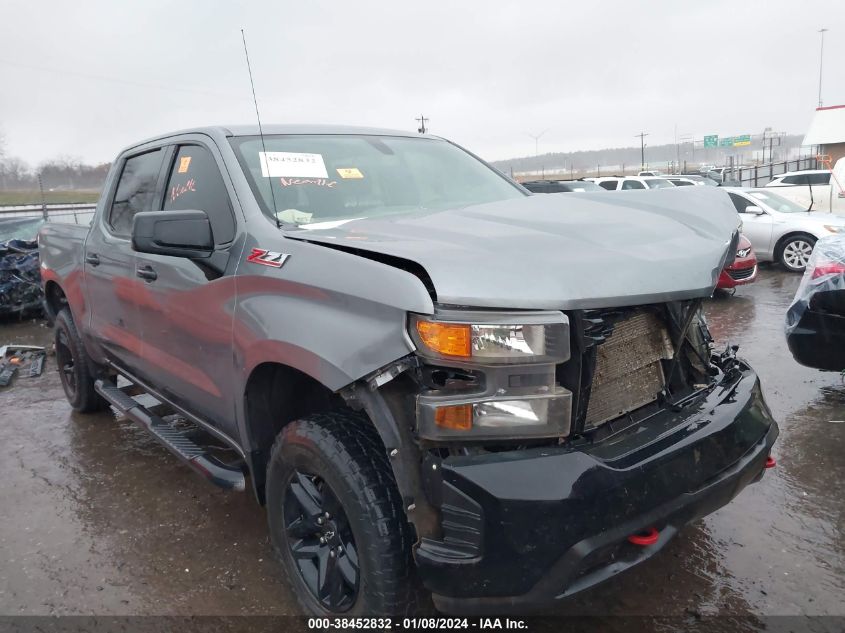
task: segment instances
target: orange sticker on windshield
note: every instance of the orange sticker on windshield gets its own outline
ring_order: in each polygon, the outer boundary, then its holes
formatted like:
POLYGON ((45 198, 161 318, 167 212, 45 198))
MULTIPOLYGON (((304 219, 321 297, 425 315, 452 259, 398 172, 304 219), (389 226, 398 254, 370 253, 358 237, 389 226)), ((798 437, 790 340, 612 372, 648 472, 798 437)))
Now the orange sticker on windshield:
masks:
POLYGON ((362 173, 358 168, 353 167, 351 168, 337 168, 336 170, 342 179, 361 179, 364 177, 362 173))
POLYGON ((183 173, 188 173, 189 167, 191 160, 191 156, 185 156, 180 158, 180 163, 178 169, 178 173, 182 174, 183 173))

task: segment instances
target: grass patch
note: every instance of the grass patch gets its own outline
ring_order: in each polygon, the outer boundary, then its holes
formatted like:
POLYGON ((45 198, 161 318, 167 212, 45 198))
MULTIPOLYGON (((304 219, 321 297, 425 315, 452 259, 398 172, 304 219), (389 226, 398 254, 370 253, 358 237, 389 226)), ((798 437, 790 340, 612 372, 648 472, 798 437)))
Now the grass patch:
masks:
MULTIPOLYGON (((99 191, 95 190, 70 190, 66 191, 44 191, 44 201, 48 204, 93 203, 97 202, 99 195, 99 191)), ((0 206, 7 205, 41 204, 42 198, 40 191, 36 190, 32 191, 26 190, 8 190, 4 191, 0 191, 0 206)))

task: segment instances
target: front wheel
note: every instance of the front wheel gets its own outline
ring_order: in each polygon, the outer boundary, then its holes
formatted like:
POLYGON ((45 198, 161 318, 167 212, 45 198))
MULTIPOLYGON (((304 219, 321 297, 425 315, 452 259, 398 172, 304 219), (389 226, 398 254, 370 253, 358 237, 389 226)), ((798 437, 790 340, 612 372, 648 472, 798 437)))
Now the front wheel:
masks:
POLYGON ((364 415, 349 410, 309 416, 286 425, 274 445, 268 470, 266 493, 271 538, 297 600, 306 613, 322 617, 351 616, 406 616, 415 609, 415 588, 410 551, 411 531, 401 505, 401 499, 382 443, 371 423, 364 415))
POLYGON ((808 264, 811 255, 816 241, 812 236, 806 235, 797 235, 786 239, 780 247, 778 259, 782 266, 791 272, 803 272, 808 264))

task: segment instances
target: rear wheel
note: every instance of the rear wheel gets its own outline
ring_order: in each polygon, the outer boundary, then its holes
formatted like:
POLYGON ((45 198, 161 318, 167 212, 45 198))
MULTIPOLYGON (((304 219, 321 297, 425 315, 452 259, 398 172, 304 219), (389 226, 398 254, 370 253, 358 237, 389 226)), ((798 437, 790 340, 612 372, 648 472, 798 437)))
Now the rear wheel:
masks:
POLYGON ((409 614, 415 606, 412 570, 410 530, 383 446, 369 420, 361 414, 343 411, 312 416, 287 424, 274 446, 268 471, 266 495, 271 538, 297 600, 306 613, 324 617, 358 615, 392 616, 409 614))
POLYGON ((803 272, 808 264, 811 255, 816 241, 814 237, 802 234, 789 237, 780 245, 777 259, 778 259, 782 266, 791 272, 803 272))
POLYGON ((102 410, 108 406, 106 401, 95 392, 94 385, 95 378, 92 373, 92 363, 88 356, 68 308, 62 308, 55 317, 54 338, 57 363, 61 382, 67 398, 74 410, 84 413, 102 410))

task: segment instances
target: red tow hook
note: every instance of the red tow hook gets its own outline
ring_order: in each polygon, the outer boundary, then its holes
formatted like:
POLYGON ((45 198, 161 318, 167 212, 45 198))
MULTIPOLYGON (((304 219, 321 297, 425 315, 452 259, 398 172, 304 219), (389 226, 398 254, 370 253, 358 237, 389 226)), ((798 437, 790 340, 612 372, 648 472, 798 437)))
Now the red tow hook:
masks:
POLYGON ((655 544, 659 538, 659 532, 654 528, 650 528, 642 533, 631 535, 627 537, 628 541, 632 544, 645 547, 655 544))
POLYGON ((765 464, 765 468, 768 469, 776 467, 777 463, 775 459, 771 456, 771 455, 767 457, 765 464))

